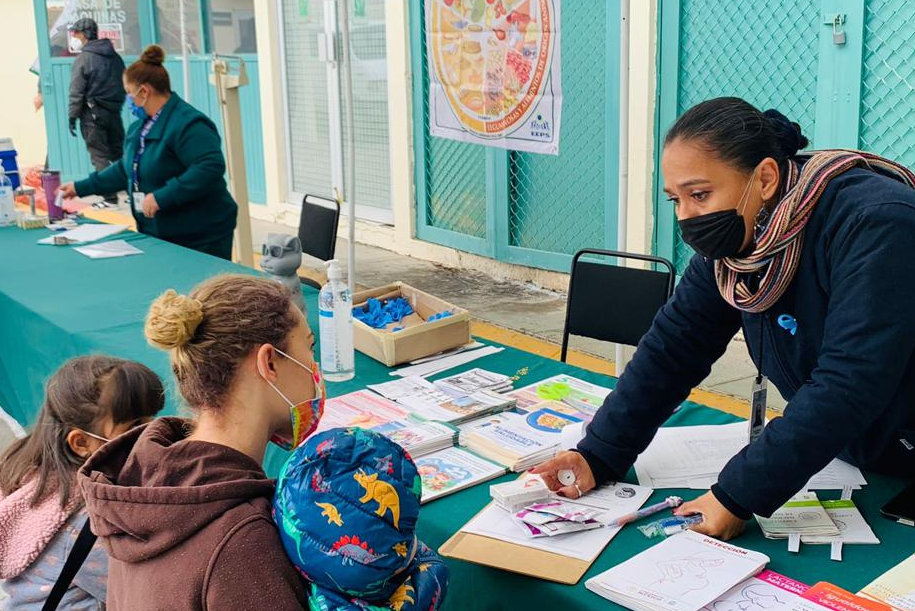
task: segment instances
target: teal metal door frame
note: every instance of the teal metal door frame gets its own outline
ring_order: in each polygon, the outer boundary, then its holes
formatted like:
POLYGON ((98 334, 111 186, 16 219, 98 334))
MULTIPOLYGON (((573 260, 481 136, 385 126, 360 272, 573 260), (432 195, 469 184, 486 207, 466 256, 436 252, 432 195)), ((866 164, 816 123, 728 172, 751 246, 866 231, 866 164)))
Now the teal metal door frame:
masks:
MULTIPOLYGON (((473 236, 432 225, 427 215, 428 195, 427 147, 428 127, 425 111, 427 92, 425 87, 424 42, 423 22, 424 0, 411 1, 410 23, 411 61, 413 80, 413 131, 416 216, 416 238, 510 263, 563 272, 569 271, 573 254, 524 247, 511 244, 510 210, 512 203, 510 162, 514 152, 492 147, 484 147, 485 173, 479 180, 485 180, 486 237, 473 236)), ((602 244, 586 244, 591 247, 614 249, 617 243, 616 223, 618 211, 618 169, 617 156, 619 132, 619 72, 620 64, 619 45, 620 13, 619 3, 609 3, 605 21, 606 35, 605 61, 602 70, 605 94, 603 159, 585 159, 589 163, 599 163, 605 166, 603 185, 603 219, 594 219, 602 224, 602 244)), ((560 142, 561 154, 570 155, 573 142, 560 142)), ((575 36, 575 31, 565 29, 565 40, 575 36)), ((569 192, 568 197, 573 202, 577 194, 569 192)))
MULTIPOLYGON (((63 170, 62 180, 67 181, 82 178, 92 171, 81 135, 75 138, 69 135, 67 124, 67 91, 57 91, 65 87, 64 71, 68 77, 73 57, 51 57, 46 0, 33 0, 36 22, 41 71, 39 77, 45 105, 45 124, 48 141, 48 157, 50 167, 63 170)), ((243 114, 243 125, 249 196, 252 202, 266 203, 266 186, 260 104, 257 54, 243 54, 251 84, 241 90, 242 104, 248 111, 243 114)), ((208 83, 210 54, 194 54, 189 57, 191 94, 191 103, 212 119, 221 133, 222 125, 214 87, 208 83)), ((155 0, 136 0, 141 47, 158 42, 157 16, 155 0)), ((170 56, 165 63, 171 77, 173 88, 181 96, 187 98, 183 89, 181 56, 170 56)), ((207 2, 202 0, 198 3, 202 45, 205 50, 209 48, 209 32, 206 26, 207 2)), ((125 108, 121 114, 126 124, 134 119, 125 108)), ((125 63, 129 65, 138 56, 124 55, 125 63)))
MULTIPOLYGON (((865 16, 865 0, 820 0, 820 9, 815 117, 815 128, 812 134, 812 148, 857 148, 859 140, 865 16), (836 14, 844 15, 845 44, 837 45, 833 39, 833 28, 826 23, 828 17, 836 14)), ((681 30, 681 13, 683 5, 694 0, 662 0, 659 4, 658 27, 657 91, 655 124, 654 207, 654 224, 653 247, 655 254, 677 262, 677 225, 673 207, 665 201, 660 162, 664 136, 677 117, 679 104, 681 30)))

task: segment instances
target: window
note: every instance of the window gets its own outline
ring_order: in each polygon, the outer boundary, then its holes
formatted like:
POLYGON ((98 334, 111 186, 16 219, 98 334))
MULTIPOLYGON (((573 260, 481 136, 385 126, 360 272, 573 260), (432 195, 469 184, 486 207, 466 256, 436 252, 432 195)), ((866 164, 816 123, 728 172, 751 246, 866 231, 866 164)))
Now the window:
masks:
POLYGON ((165 50, 167 55, 182 56, 182 6, 184 15, 184 37, 186 41, 188 54, 198 54, 203 52, 202 37, 202 30, 200 22, 200 0, 157 0, 155 4, 157 11, 158 42, 165 50))
POLYGON ((207 4, 208 8, 209 34, 209 47, 212 52, 223 54, 234 54, 257 53, 254 10, 254 0, 210 0, 207 4))
POLYGON ((141 45, 137 0, 46 0, 46 8, 48 16, 51 57, 73 57, 77 54, 70 51, 70 40, 67 28, 78 20, 87 17, 95 20, 99 28, 99 37, 111 39, 115 49, 122 55, 140 55, 141 45))

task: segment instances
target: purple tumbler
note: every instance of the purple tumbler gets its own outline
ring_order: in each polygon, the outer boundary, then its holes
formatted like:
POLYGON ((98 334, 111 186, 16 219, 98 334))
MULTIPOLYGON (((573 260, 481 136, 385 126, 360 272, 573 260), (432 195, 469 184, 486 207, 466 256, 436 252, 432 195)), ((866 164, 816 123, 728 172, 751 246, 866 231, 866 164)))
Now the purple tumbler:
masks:
POLYGON ((46 197, 48 216, 50 220, 60 220, 64 218, 64 211, 62 207, 57 205, 57 197, 60 187, 60 172, 55 170, 44 170, 41 175, 41 183, 46 197))

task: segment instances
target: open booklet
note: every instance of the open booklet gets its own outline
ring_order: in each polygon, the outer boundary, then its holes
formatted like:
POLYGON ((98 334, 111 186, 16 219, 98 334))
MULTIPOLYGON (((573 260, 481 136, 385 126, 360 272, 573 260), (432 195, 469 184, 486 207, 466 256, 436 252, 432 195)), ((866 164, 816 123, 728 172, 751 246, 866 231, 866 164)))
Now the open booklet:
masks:
POLYGON ((586 587, 601 596, 635 611, 698 611, 709 605, 738 584, 760 572, 770 560, 764 554, 738 547, 692 531, 685 531, 668 538, 641 553, 586 582, 586 587))
POLYGON ((590 383, 566 374, 560 374, 514 391, 508 394, 517 401, 517 408, 526 410, 545 401, 558 401, 567 407, 563 412, 584 421, 590 421, 601 406, 606 396, 610 394, 611 389, 590 383))

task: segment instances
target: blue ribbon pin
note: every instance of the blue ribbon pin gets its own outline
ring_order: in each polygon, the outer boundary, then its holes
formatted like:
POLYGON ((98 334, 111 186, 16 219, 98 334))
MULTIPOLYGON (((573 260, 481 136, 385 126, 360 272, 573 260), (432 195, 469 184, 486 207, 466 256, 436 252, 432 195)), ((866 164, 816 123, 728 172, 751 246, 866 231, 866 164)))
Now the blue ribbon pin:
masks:
POLYGON ((796 335, 798 325, 796 320, 792 316, 787 314, 783 314, 778 317, 777 321, 779 325, 785 330, 789 332, 792 336, 796 335))

